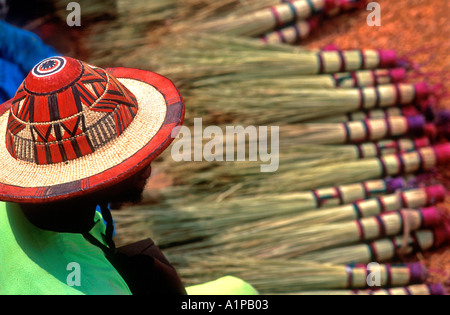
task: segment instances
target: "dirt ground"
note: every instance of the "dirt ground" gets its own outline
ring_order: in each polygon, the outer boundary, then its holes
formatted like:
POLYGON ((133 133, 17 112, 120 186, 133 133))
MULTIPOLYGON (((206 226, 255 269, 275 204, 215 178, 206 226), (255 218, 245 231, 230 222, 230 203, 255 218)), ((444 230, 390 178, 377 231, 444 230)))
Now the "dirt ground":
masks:
MULTIPOLYGON (((395 49, 399 56, 415 64, 419 71, 409 77, 409 81, 428 81, 434 85, 439 98, 439 105, 450 110, 450 25, 449 21, 450 11, 450 2, 439 0, 414 0, 402 1, 378 0, 381 7, 381 27, 370 27, 367 23, 367 17, 371 12, 363 10, 349 15, 344 15, 325 21, 319 29, 303 44, 315 48, 333 44, 343 49, 360 48, 389 49, 395 49)), ((430 281, 435 282, 446 283, 450 288, 450 247, 449 247, 431 253, 419 254, 416 258, 430 266, 430 281)), ((441 170, 450 180, 450 167, 448 166, 441 170)), ((444 206, 450 215, 450 198, 444 206)))

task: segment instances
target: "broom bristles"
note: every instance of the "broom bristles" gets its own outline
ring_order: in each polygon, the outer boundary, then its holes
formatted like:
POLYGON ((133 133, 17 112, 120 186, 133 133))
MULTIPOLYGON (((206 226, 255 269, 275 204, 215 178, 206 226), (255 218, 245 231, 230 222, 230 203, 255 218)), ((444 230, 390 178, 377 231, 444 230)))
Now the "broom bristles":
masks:
POLYGON ((379 265, 379 268, 368 266, 344 266, 314 263, 306 261, 288 261, 268 259, 264 260, 246 257, 214 255, 216 256, 190 256, 186 259, 177 260, 174 256, 172 260, 184 281, 189 285, 196 285, 222 276, 225 268, 230 275, 244 279, 255 287, 261 293, 285 293, 306 290, 361 288, 367 288, 367 275, 371 272, 379 272, 381 287, 396 286, 401 286, 423 282, 426 272, 426 268, 419 264, 413 264, 401 266, 379 265), (261 278, 262 273, 265 277, 261 278))

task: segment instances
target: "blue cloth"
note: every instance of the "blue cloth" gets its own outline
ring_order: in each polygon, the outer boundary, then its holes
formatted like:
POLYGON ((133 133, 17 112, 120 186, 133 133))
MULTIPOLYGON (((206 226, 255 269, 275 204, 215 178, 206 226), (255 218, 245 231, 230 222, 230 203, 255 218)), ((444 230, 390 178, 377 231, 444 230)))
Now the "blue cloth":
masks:
MULTIPOLYGON (((114 237, 116 234, 115 223, 113 218, 112 217, 112 213, 111 215, 112 221, 112 225, 113 231, 112 236, 114 237)), ((97 205, 96 211, 101 214, 102 218, 103 218, 103 216, 102 207, 99 205, 97 205)), ((109 211, 111 213, 111 208, 111 204, 107 204, 107 208, 103 210, 105 211, 109 211)), ((106 227, 108 226, 108 222, 104 219, 103 220, 103 222, 106 227)))
POLYGON ((22 82, 35 65, 44 59, 54 56, 59 54, 53 48, 46 45, 43 42, 36 34, 20 29, 0 20, 0 104, 13 97, 17 89, 22 82))

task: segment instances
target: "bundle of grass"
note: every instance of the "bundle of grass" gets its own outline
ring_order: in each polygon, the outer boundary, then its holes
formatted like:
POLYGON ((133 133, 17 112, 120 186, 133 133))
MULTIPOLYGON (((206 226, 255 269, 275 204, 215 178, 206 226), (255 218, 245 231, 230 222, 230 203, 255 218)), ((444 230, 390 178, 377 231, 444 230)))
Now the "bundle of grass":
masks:
MULTIPOLYGON (((426 208, 419 210, 402 210, 395 212, 385 213, 381 215, 348 222, 314 225, 303 227, 298 227, 294 224, 267 229, 262 229, 251 233, 247 231, 219 234, 208 240, 185 245, 170 249, 170 252, 175 252, 180 254, 192 251, 199 253, 221 253, 244 252, 251 257, 269 259, 267 258, 288 259, 298 258, 305 259, 303 255, 319 250, 347 245, 401 234, 406 226, 409 231, 416 231, 422 228, 438 226, 443 217, 441 212, 435 208, 426 208)), ((273 223, 278 225, 281 220, 277 220, 273 223)))
POLYGON ((376 261, 379 262, 384 262, 406 257, 418 252, 424 252, 437 249, 450 243, 450 226, 447 224, 436 227, 431 230, 421 230, 416 232, 412 232, 410 235, 400 236, 393 238, 388 238, 379 240, 365 244, 358 244, 330 249, 320 250, 301 256, 303 260, 314 261, 325 263, 344 264, 358 263, 365 264, 376 261))
POLYGON ((177 12, 177 8, 179 5, 180 0, 151 0, 153 1, 137 0, 130 1, 124 0, 118 0, 117 5, 120 16, 129 18, 128 23, 137 24, 147 23, 152 23, 158 21, 162 21, 169 17, 174 17, 177 12))
POLYGON ((309 123, 340 123, 352 121, 356 121, 370 119, 386 119, 390 117, 398 117, 403 116, 407 117, 420 115, 422 113, 414 106, 405 106, 403 107, 394 107, 383 109, 378 109, 366 111, 358 111, 347 113, 347 114, 331 116, 323 118, 316 119, 306 122, 309 123))
MULTIPOLYGON (((154 48, 159 34, 169 31, 165 28, 160 26, 165 19, 175 15, 178 0, 135 0, 131 1, 121 0, 117 1, 111 0, 117 8, 117 13, 115 19, 95 23, 91 25, 87 25, 87 29, 86 33, 89 34, 86 41, 89 52, 89 62, 96 65, 105 67, 122 66, 127 66, 127 57, 135 51, 140 48, 148 50, 154 48), (147 36, 151 32, 153 36, 147 36)), ((84 12, 85 8, 96 8, 89 4, 85 4, 82 11, 84 12)), ((145 68, 142 64, 137 68, 145 68)))
POLYGON ((325 157, 319 165, 312 166, 304 163, 295 161, 295 154, 290 156, 292 161, 286 158, 280 157, 280 166, 276 173, 261 173, 259 165, 246 162, 233 162, 233 168, 223 164, 183 178, 192 185, 210 189, 228 187, 232 184, 240 184, 239 192, 250 191, 256 194, 294 192, 314 189, 336 185, 342 185, 367 180, 425 172, 446 164, 450 159, 450 144, 446 143, 430 147, 424 147, 412 152, 382 156, 382 157, 362 159, 358 160, 333 162, 333 157, 329 158, 330 163, 326 163, 325 157), (276 182, 276 186, 265 185, 268 180, 276 182), (299 171, 294 171, 299 164, 303 166, 299 171))
POLYGON ((393 266, 389 265, 369 266, 353 266, 322 264, 304 261, 264 260, 236 255, 226 256, 216 255, 218 256, 189 256, 179 264, 175 263, 183 281, 189 285, 194 285, 206 282, 223 276, 224 270, 229 274, 245 280, 250 283, 262 294, 287 294, 300 291, 310 290, 367 289, 367 275, 373 272, 380 273, 380 287, 400 286, 423 283, 426 279, 427 271, 426 267, 420 264, 413 264, 393 266))
MULTIPOLYGON (((101 19, 109 19, 117 17, 118 12, 116 0, 80 0, 75 3, 80 4, 81 12, 81 19, 84 23, 88 23, 100 20, 101 19)), ((48 2, 52 3, 55 9, 56 13, 62 21, 66 21, 68 14, 68 5, 70 1, 60 0, 45 0, 48 2)))
POLYGON ((369 87, 381 85, 393 84, 403 82, 405 75, 405 70, 402 68, 396 68, 392 69, 361 70, 349 72, 330 74, 293 76, 286 76, 282 75, 269 78, 250 78, 247 80, 241 80, 239 74, 235 74, 216 76, 195 81, 191 85, 192 88, 197 88, 211 86, 221 86, 222 88, 233 89, 233 88, 246 90, 255 89, 262 89, 267 88, 272 89, 276 86, 281 86, 285 89, 310 89, 341 88, 369 87))
POLYGON ((174 188, 169 191, 170 198, 155 206, 144 205, 126 209, 115 214, 116 224, 121 233, 121 238, 127 237, 134 239, 148 235, 149 231, 158 241, 158 245, 165 248, 178 244, 188 243, 209 238, 228 228, 232 228, 240 224, 244 225, 256 221, 267 219, 271 220, 288 215, 298 214, 314 209, 323 209, 330 208, 385 194, 389 194, 407 187, 406 181, 402 177, 393 179, 378 180, 289 194, 270 194, 258 195, 252 194, 247 197, 236 197, 229 199, 212 199, 210 194, 197 194, 201 200, 189 200, 187 196, 174 197, 174 188))
POLYGON ((235 114, 238 120, 243 122, 267 124, 274 123, 291 123, 302 122, 317 118, 345 114, 353 111, 409 105, 421 99, 429 97, 427 84, 399 84, 397 85, 386 85, 354 89, 285 89, 281 86, 266 88, 240 89, 221 86, 220 89, 213 87, 197 88, 190 91, 188 101, 195 105, 194 110, 204 112, 219 110, 225 113, 235 114), (267 115, 261 115, 261 111, 271 113, 267 115))
POLYGON ((367 290, 345 290, 323 291, 312 291, 293 293, 296 295, 303 295, 312 296, 317 295, 324 296, 328 295, 347 296, 355 296, 353 295, 364 296, 380 295, 389 296, 442 296, 447 295, 445 288, 442 284, 420 284, 404 287, 398 288, 367 290))
POLYGON ((334 15, 346 10, 350 10, 356 7, 360 7, 365 1, 358 0, 354 1, 314 0, 300 0, 296 1, 289 1, 267 8, 245 14, 230 15, 220 19, 215 19, 195 27, 196 31, 217 32, 233 35, 248 36, 256 36, 281 27, 295 21, 307 19, 315 14, 322 13, 330 15, 334 15))
MULTIPOLYGON (((394 194, 380 196, 340 206, 323 209, 313 209, 303 212, 281 215, 268 219, 257 219, 253 217, 254 221, 247 223, 237 221, 231 222, 226 226, 220 226, 221 233, 244 233, 248 235, 277 228, 292 226, 299 228, 304 228, 311 225, 326 224, 352 221, 379 215, 386 212, 398 211, 405 208, 409 208, 416 209, 435 205, 445 200, 446 190, 442 185, 438 185, 424 188, 413 189, 405 191, 399 191, 394 194)), ((214 219, 209 223, 214 225, 214 219)))
POLYGON ((302 48, 282 45, 268 45, 256 40, 230 37, 231 36, 186 33, 181 35, 174 35, 169 38, 162 38, 157 49, 142 48, 137 50, 129 56, 127 66, 136 66, 150 68, 168 76, 178 83, 189 84, 198 80, 215 76, 239 74, 242 82, 250 78, 261 79, 282 76, 312 75, 320 74, 395 67, 398 61, 395 51, 386 50, 315 51, 302 48))

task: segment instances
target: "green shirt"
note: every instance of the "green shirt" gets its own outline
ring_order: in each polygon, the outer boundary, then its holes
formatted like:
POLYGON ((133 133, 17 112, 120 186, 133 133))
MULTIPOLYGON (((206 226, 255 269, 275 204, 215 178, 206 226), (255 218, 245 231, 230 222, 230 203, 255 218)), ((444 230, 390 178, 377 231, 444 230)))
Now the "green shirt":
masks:
MULTIPOLYGON (((86 241, 81 234, 59 233, 39 229, 30 223, 16 204, 0 202, 0 296, 9 294, 22 295, 126 295, 132 294, 126 283, 117 271, 106 258, 102 250, 86 241)), ((103 243, 103 235, 106 229, 100 213, 96 212, 94 228, 89 232, 103 243)))

